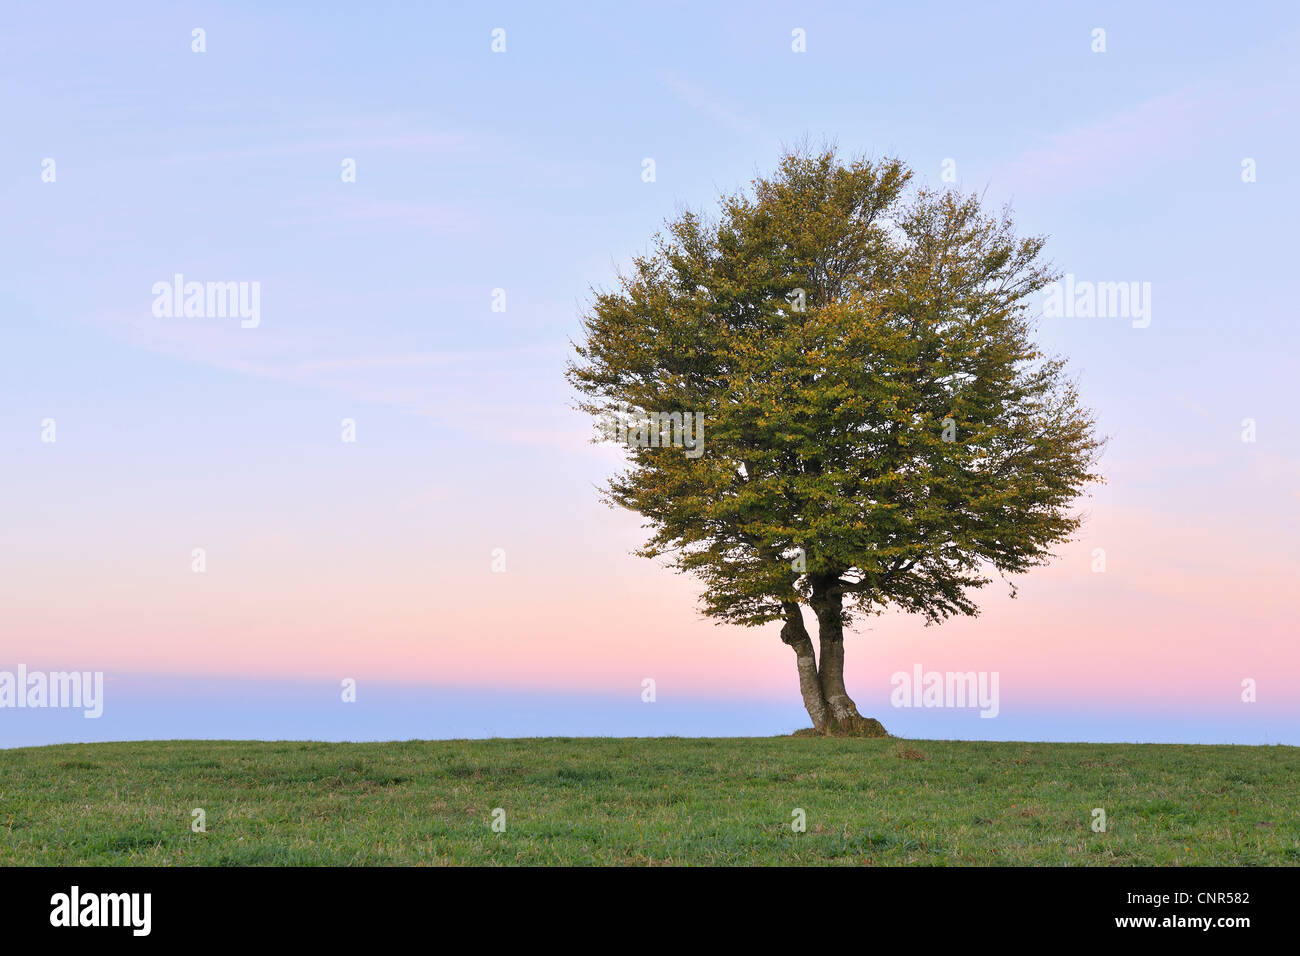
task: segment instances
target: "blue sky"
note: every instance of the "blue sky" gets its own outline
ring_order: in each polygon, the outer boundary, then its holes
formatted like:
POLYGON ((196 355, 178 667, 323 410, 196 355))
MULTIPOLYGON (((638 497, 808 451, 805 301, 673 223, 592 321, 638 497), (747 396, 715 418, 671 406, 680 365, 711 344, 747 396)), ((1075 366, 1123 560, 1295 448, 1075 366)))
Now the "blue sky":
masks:
MULTIPOLYGON (((1224 668, 1208 648, 1241 643, 1219 620, 1265 634, 1241 667, 1284 675, 1273 700, 1299 701, 1296 658, 1273 582, 1293 595, 1297 522, 1294 293, 1299 17, 1293 4, 818 4, 492 5, 244 3, 35 4, 7 3, 0 39, 0 257, 0 469, 0 666, 101 667, 132 689, 119 733, 133 737, 188 714, 155 686, 283 680, 287 702, 303 679, 347 673, 348 634, 315 643, 332 618, 375 622, 354 650, 373 662, 376 685, 402 677, 429 632, 430 672, 413 683, 452 694, 357 729, 286 703, 243 712, 224 689, 192 717, 203 736, 258 736, 261 725, 326 737, 530 733, 540 711, 557 733, 658 732, 652 719, 625 715, 647 667, 682 674, 671 733, 783 733, 801 722, 791 663, 773 635, 724 633, 690 615, 691 585, 626 554, 638 541, 636 518, 603 512, 593 494, 615 459, 589 445, 561 373, 585 300, 681 208, 703 209, 772 167, 785 144, 833 140, 845 154, 899 155, 933 186, 951 158, 961 187, 1013 205, 1022 232, 1050 234, 1049 253, 1061 270, 1089 280, 1151 282, 1151 327, 1111 318, 1043 323, 1042 341, 1066 354, 1111 443, 1096 524, 1119 543, 1112 590, 1094 598, 1089 577, 1044 581, 1039 607, 1077 620, 1081 608, 1105 609, 1107 639, 1224 668), (672 594, 673 613, 644 667, 632 639, 618 651, 627 674, 592 666, 571 681, 496 679, 511 658, 576 626, 584 655, 606 641, 609 616, 593 591, 644 623, 637 595, 672 594), (150 313, 151 286, 175 275, 260 282, 262 323, 161 321, 150 313), (1172 621, 1209 620, 1168 578, 1218 587, 1215 625, 1182 650, 1177 633, 1155 640, 1129 609, 1166 600, 1172 621), (756 653, 711 694, 682 651, 696 645, 756 653), (195 541, 244 574, 191 596, 182 568, 195 541), (457 577, 500 544, 514 556, 519 591, 494 596, 491 579, 457 577), (503 667, 470 666, 444 647, 472 645, 482 614, 503 667), (342 459, 337 434, 341 418, 358 421, 358 453, 342 459), (534 704, 498 722, 500 695, 518 692, 534 704), (43 419, 59 422, 56 450, 35 441, 43 419), (1244 417, 1257 421, 1259 441, 1244 449, 1239 434, 1244 417), (506 52, 492 53, 492 29, 506 30, 506 52), (458 608, 454 632, 437 629, 448 608, 458 608), (356 160, 356 183, 340 180, 343 160, 356 160), (792 30, 806 31, 806 53, 791 51, 792 30), (491 311, 492 289, 506 290, 506 311, 491 311), (205 30, 206 52, 191 52, 193 29, 205 30), (1105 53, 1090 50, 1096 27, 1106 30, 1105 53), (43 159, 55 160, 55 182, 41 182, 43 159), (529 635, 529 607, 548 623, 529 635)), ((1283 712, 1204 723, 1205 701, 1168 688, 1169 707, 1135 701, 1126 730, 1079 685, 1057 709, 1038 702, 989 729, 963 715, 936 714, 926 734, 1084 739, 1179 739, 1285 739, 1283 712)), ((0 715, 0 747, 89 734, 60 715, 0 715)), ((850 648, 849 686, 872 650, 850 648)), ((995 631, 958 631, 976 649, 995 631)))

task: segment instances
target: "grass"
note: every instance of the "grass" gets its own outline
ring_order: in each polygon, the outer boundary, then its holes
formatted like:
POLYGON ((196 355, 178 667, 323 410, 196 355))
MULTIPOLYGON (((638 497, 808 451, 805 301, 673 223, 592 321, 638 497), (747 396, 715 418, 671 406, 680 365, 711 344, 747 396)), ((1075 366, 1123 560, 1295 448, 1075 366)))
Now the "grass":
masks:
POLYGON ((1028 865, 1300 865, 1300 749, 1289 747, 1075 744, 797 738, 508 739, 347 744, 292 742, 178 741, 68 745, 0 751, 0 863, 26 865, 727 864, 1028 865), (1093 808, 1106 810, 1106 832, 1091 830, 1093 808), (206 813, 206 833, 190 830, 195 807, 206 813), (506 832, 491 830, 494 808, 505 810, 506 832), (796 808, 806 814, 806 833, 791 830, 796 808))

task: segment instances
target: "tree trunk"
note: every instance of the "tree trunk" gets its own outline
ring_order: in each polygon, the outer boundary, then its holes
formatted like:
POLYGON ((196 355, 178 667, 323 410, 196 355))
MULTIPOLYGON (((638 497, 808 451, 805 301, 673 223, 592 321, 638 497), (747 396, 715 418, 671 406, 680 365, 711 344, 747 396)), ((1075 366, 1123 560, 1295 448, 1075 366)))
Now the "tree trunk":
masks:
POLYGON ((811 604, 818 618, 820 653, 819 682, 823 700, 830 715, 829 731, 868 736, 887 736, 884 727, 875 718, 863 718, 845 687, 843 674, 844 658, 842 594, 829 595, 815 586, 811 604))
POLYGON ((802 611, 798 603, 791 602, 783 605, 786 615, 786 621, 781 630, 781 639, 795 651, 799 676, 800 688, 804 703, 815 730, 819 733, 827 733, 830 717, 822 689, 813 645, 804 624, 802 611))
POLYGON ((847 693, 843 679, 844 648, 843 643, 842 600, 839 596, 814 595, 813 607, 818 619, 820 652, 819 679, 823 697, 832 716, 838 721, 861 719, 854 702, 847 693))

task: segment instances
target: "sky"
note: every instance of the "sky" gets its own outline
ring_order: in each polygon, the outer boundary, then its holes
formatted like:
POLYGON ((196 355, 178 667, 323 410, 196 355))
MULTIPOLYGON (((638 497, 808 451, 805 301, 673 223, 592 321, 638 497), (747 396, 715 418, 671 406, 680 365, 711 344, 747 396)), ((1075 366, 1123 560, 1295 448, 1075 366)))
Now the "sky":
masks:
POLYGON ((595 444, 562 373, 586 306, 671 217, 743 188, 796 142, 835 142, 845 156, 900 156, 924 184, 979 192, 991 209, 1011 202, 1020 232, 1048 235, 1047 256, 1077 283, 1137 283, 1143 315, 1042 315, 1037 338, 1064 356, 1108 443, 1079 535, 1050 566, 980 592, 981 615, 933 627, 890 613, 861 623, 847 639, 846 683, 862 710, 902 737, 1300 744, 1300 664, 1295 606, 1300 505, 1294 228, 1300 184, 1300 12, 1291 4, 776 4, 714 5, 210 3, 7 3, 0 32, 0 670, 103 672, 104 712, 0 707, 0 748, 66 741, 186 737, 351 740, 533 735, 773 735, 806 726, 794 663, 777 627, 718 626, 699 614, 695 582, 631 553, 645 537, 637 515, 601 505, 596 488, 619 467, 619 453, 595 444), (997 716, 968 707, 896 707, 894 674, 922 671, 998 674, 997 716), (256 316, 158 315, 156 284, 189 281, 258 284, 256 316))

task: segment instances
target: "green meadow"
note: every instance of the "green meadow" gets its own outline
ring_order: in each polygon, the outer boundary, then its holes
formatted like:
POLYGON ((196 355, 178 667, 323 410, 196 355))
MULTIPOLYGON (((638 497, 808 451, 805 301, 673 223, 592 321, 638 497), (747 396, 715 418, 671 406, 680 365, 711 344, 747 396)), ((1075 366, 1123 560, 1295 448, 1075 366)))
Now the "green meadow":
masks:
POLYGON ((344 744, 296 742, 176 741, 65 745, 0 751, 0 863, 11 865, 751 865, 1300 865, 1300 748, 935 741, 792 736, 767 738, 537 738, 344 744), (1105 831, 1094 831, 1095 809, 1105 810, 1105 831), (194 832, 195 810, 201 808, 206 832, 194 832))

